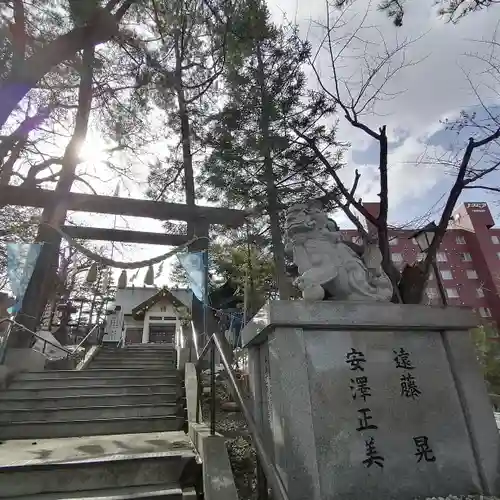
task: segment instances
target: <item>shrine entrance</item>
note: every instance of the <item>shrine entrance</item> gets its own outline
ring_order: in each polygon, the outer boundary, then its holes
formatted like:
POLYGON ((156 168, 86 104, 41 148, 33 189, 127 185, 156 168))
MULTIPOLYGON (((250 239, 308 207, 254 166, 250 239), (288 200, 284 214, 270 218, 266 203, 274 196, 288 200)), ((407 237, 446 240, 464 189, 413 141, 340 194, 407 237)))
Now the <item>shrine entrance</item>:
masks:
POLYGON ((154 324, 149 323, 149 343, 174 344, 175 336, 175 324, 154 324))

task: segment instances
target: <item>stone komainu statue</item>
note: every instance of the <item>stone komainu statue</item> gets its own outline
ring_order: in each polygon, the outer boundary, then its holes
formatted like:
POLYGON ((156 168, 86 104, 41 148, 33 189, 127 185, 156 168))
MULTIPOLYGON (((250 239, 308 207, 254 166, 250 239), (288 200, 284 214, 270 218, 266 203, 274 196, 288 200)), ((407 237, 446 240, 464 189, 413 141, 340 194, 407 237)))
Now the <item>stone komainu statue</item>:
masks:
POLYGON ((390 279, 381 268, 381 255, 377 245, 369 245, 362 248, 360 256, 348 243, 344 242, 337 224, 324 213, 322 204, 315 200, 308 204, 293 205, 287 212, 286 225, 286 251, 293 256, 293 261, 298 268, 299 276, 294 283, 302 292, 303 298, 309 301, 322 300, 391 301, 393 289, 390 279))

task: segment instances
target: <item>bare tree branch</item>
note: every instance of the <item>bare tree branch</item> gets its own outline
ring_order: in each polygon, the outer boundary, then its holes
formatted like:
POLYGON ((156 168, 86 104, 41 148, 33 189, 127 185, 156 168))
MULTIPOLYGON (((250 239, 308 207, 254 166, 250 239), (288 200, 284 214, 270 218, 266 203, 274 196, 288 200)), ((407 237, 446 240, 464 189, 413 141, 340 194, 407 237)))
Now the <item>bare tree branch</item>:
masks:
POLYGON ((97 192, 90 183, 85 180, 81 177, 77 175, 75 175, 75 181, 84 184, 91 192, 91 193, 96 195, 98 194, 97 192))
POLYGON ((308 145, 315 153, 325 167, 325 170, 331 175, 340 191, 346 200, 351 204, 369 221, 377 227, 378 222, 377 219, 358 201, 354 197, 341 180, 336 171, 332 166, 324 155, 317 146, 314 139, 307 136, 299 130, 294 129, 294 132, 305 141, 308 145))
POLYGON ((469 186, 471 185, 467 185, 463 187, 466 189, 479 189, 489 191, 496 192, 500 193, 500 189, 499 187, 495 187, 482 185, 475 185, 469 186))
MULTIPOLYGON (((472 137, 469 140, 466 148, 453 186, 450 191, 448 198, 439 222, 433 239, 427 253, 424 263, 424 273, 428 274, 432 262, 435 257, 445 233, 459 197, 465 186, 470 183, 465 178, 472 155, 475 149, 485 146, 500 137, 500 127, 496 132, 476 142, 472 137)), ((479 176, 475 180, 482 178, 485 174, 479 176)))
POLYGON ((16 162, 19 158, 26 144, 26 139, 17 142, 12 149, 9 158, 1 165, 0 174, 0 185, 8 185, 10 181, 12 175, 14 171, 14 166, 16 162))
POLYGON ((26 176, 22 186, 36 185, 47 180, 54 180, 52 179, 37 179, 36 176, 41 172, 47 168, 53 165, 63 165, 63 158, 50 158, 38 164, 31 166, 26 176))

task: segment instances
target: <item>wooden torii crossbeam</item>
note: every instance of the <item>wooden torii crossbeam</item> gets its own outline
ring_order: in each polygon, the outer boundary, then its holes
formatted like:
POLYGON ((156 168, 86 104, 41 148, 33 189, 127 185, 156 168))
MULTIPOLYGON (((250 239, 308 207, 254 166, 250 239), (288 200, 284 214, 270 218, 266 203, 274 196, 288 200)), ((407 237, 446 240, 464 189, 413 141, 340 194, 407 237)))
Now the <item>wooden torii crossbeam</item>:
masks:
MULTIPOLYGON (((170 203, 157 201, 78 193, 71 192, 63 197, 69 211, 88 212, 116 215, 141 217, 167 221, 172 220, 194 222, 204 219, 210 224, 238 227, 244 223, 246 212, 234 209, 199 206, 192 207, 182 204, 170 203)), ((45 207, 58 202, 57 195, 54 191, 36 188, 27 188, 16 186, 0 186, 0 205, 14 205, 34 207, 45 207)))
MULTIPOLYGON (((177 246, 189 241, 191 235, 195 234, 201 238, 189 246, 190 251, 199 251, 207 249, 209 228, 211 224, 229 227, 238 227, 244 224, 247 212, 240 210, 202 206, 197 205, 193 206, 155 201, 69 192, 62 195, 51 190, 13 186, 0 186, 0 206, 13 205, 44 208, 56 206, 62 202, 68 211, 99 213, 104 214, 140 217, 166 221, 184 221, 188 223, 188 234, 167 234, 99 228, 66 226, 62 228, 71 238, 142 243, 177 246)), ((44 245, 42 249, 25 296, 20 321, 28 327, 34 330, 42 309, 45 305, 51 279, 50 254, 53 250, 49 245, 44 245)), ((192 315, 195 324, 203 324, 203 319, 206 309, 194 298, 192 315)), ((17 347, 24 347, 29 338, 22 341, 19 334, 20 343, 17 347)))
POLYGON ((75 226, 62 226, 62 231, 69 236, 76 239, 96 240, 103 241, 146 244, 173 246, 181 246, 189 241, 188 235, 180 234, 158 233, 139 231, 116 229, 99 228, 75 226))

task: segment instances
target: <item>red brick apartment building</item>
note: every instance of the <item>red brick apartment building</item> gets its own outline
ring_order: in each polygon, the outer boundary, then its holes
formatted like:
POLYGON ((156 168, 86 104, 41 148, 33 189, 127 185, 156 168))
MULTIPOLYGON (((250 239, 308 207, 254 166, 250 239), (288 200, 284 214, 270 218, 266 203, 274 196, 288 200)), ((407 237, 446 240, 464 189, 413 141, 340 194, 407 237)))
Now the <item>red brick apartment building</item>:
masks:
MULTIPOLYGON (((494 228, 494 221, 487 203, 466 203, 456 210, 437 254, 437 263, 450 305, 465 305, 473 308, 484 321, 494 321, 500 326, 500 228, 494 228)), ((412 263, 423 257, 416 242, 412 237, 415 231, 409 230, 395 230, 390 236, 393 263, 401 267, 406 263, 412 263)), ((439 304, 439 292, 435 277, 431 276, 427 288, 428 303, 439 304)), ((343 230, 344 237, 358 243, 359 237, 356 230, 343 230)), ((378 210, 378 203, 364 204, 374 216, 378 210)))

